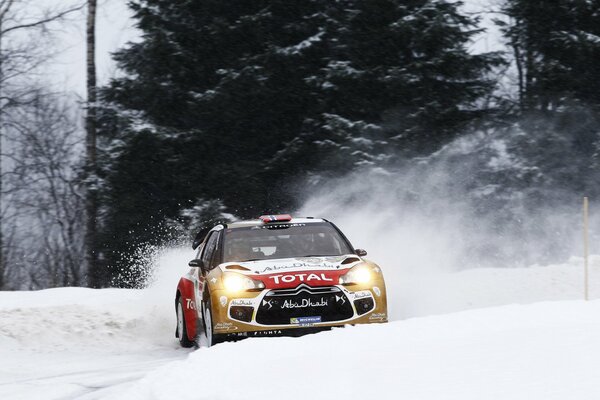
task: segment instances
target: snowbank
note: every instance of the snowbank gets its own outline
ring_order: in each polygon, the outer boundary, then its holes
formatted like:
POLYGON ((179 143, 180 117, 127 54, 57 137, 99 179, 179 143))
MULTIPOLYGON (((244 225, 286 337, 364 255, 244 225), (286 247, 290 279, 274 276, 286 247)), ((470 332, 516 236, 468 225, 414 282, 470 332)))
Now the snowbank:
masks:
MULTIPOLYGON (((475 268, 453 273, 441 273, 390 271, 389 267, 384 270, 389 295, 392 299, 390 305, 392 319, 404 319, 409 317, 439 314, 477 308, 497 306, 516 303, 521 304, 546 301, 569 300, 583 299, 584 281, 583 258, 573 257, 563 264, 540 266, 534 266, 526 268, 475 268)), ((590 298, 600 298, 600 255, 590 257, 590 298)))
POLYGON ((395 399, 545 399, 596 399, 600 397, 600 382, 598 378, 600 343, 600 302, 573 301, 569 302, 548 302, 525 306, 508 306, 393 322, 386 325, 346 328, 296 339, 291 338, 257 339, 225 344, 192 353, 186 360, 171 363, 152 372, 129 390, 113 398, 120 399, 257 399, 274 398, 297 399, 365 399, 372 398, 395 399))
POLYGON ((177 282, 189 259, 193 258, 190 250, 172 249, 163 253, 158 260, 159 266, 154 284, 146 290, 62 288, 28 292, 0 292, 0 399, 61 399, 70 398, 91 399, 104 398, 114 391, 120 392, 152 370, 171 361, 185 358, 190 350, 180 348, 175 336, 174 295, 177 282))

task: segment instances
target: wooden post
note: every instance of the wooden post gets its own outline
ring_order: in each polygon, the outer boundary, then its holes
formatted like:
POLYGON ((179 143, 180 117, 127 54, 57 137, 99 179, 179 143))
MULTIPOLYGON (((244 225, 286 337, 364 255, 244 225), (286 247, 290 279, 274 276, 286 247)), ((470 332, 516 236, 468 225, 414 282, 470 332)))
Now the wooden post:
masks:
POLYGON ((589 278, 588 265, 589 243, 589 224, 588 211, 589 207, 588 202, 588 197, 584 197, 583 202, 583 229, 584 251, 584 297, 587 302, 589 299, 589 278))

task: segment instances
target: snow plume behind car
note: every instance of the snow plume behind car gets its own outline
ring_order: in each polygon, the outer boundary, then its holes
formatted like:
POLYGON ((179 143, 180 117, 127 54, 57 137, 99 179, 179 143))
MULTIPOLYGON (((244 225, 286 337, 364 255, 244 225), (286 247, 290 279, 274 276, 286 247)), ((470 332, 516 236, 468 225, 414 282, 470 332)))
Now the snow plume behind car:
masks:
MULTIPOLYGON (((579 182, 588 178, 581 173, 584 161, 577 161, 575 150, 556 134, 526 134, 516 125, 507 130, 475 133, 456 140, 429 157, 416 159, 388 168, 368 168, 334 180, 322 180, 313 185, 308 198, 298 215, 318 215, 333 219, 348 234, 354 245, 369 252, 368 257, 385 267, 391 317, 396 318, 466 308, 471 304, 481 304, 481 295, 487 305, 512 300, 504 293, 497 293, 498 298, 495 302, 491 293, 476 293, 481 282, 473 281, 458 285, 444 285, 453 272, 476 268, 491 268, 524 267, 569 262, 575 268, 582 267, 582 262, 576 262, 570 256, 582 254, 581 237, 581 202, 583 194, 576 191, 579 182)), ((593 232, 591 243, 599 243, 598 232, 593 232)), ((599 223, 597 215, 592 214, 592 227, 599 223)))

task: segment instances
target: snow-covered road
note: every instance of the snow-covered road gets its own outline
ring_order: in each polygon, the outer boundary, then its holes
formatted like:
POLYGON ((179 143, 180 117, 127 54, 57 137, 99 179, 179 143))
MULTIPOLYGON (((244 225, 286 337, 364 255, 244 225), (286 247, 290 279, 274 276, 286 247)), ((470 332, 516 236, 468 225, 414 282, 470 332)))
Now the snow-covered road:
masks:
POLYGON ((186 358, 191 351, 180 347, 174 336, 175 326, 173 298, 178 278, 191 257, 190 251, 178 249, 169 251, 160 258, 155 282, 150 288, 142 290, 112 289, 62 288, 31 292, 0 292, 0 399, 88 399, 105 398, 122 391, 149 372, 172 361, 186 358))
POLYGON ((180 349, 173 337, 173 325, 164 309, 161 314, 159 304, 153 304, 153 299, 147 291, 124 290, 94 290, 78 288, 63 288, 34 292, 16 292, 0 293, 0 399, 34 399, 103 398, 116 391, 122 391, 130 384, 156 368, 169 362, 187 357, 189 350, 180 349))
MULTIPOLYGON (((393 321, 385 325, 351 327, 299 338, 260 338, 191 351, 179 348, 174 333, 173 295, 177 279, 191 255, 187 250, 172 250, 162 255, 156 281, 150 288, 142 290, 63 288, 32 292, 0 292, 0 399, 96 399, 100 398, 181 399, 246 399, 276 397, 297 398, 327 398, 333 393, 354 399, 368 397, 422 399, 598 399, 600 393, 600 301, 584 302, 580 300, 582 283, 581 260, 575 258, 562 265, 516 269, 478 269, 442 274, 412 275, 386 269, 393 321), (528 305, 506 305, 541 302, 528 305)), ((592 295, 600 294, 600 256, 592 259, 592 295)))

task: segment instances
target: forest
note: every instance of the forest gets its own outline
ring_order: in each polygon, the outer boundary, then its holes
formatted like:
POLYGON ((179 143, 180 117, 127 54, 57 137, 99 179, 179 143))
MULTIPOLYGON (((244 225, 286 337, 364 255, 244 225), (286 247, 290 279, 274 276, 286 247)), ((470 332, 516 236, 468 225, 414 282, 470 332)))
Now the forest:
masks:
MULTIPOLYGON (((476 199, 474 213, 485 218, 490 210, 538 204, 559 208, 567 195, 600 195, 600 0, 492 0, 485 12, 469 12, 465 6, 471 1, 419 0, 131 0, 129 4, 139 36, 113 54, 118 70, 107 85, 96 85, 94 54, 96 0, 39 9, 35 16, 29 10, 34 0, 0 0, 0 290, 36 289, 61 286, 135 286, 140 282, 122 277, 146 262, 151 247, 191 242, 197 231, 220 221, 255 217, 267 213, 294 213, 301 209, 312 193, 365 171, 379 171, 378 178, 364 185, 396 186, 397 173, 438 155, 459 139, 476 134, 489 143, 511 136, 511 163, 520 168, 480 170, 461 168, 461 159, 454 161, 455 183, 476 199), (86 100, 44 85, 34 74, 53 56, 45 43, 52 41, 53 25, 83 11, 87 16, 88 64, 86 100), (501 48, 486 51, 475 45, 489 34, 493 25, 501 48)), ((398 190, 390 198, 419 197, 419 192, 398 190)), ((515 216, 507 212, 494 223, 501 225, 515 216)), ((468 151, 480 157, 486 156, 475 148, 468 151)))

